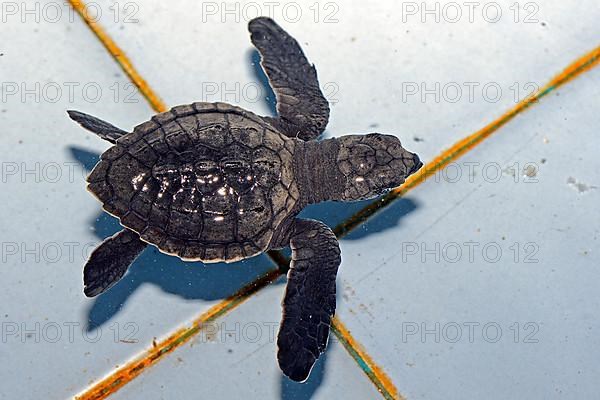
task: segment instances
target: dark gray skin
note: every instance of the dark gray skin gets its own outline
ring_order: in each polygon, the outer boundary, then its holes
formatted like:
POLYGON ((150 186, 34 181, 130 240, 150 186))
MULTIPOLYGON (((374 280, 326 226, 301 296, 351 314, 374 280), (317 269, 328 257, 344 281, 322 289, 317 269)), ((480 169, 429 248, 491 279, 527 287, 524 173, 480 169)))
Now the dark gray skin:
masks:
POLYGON ((252 41, 262 56, 261 64, 276 94, 278 117, 261 117, 240 108, 221 103, 197 103, 176 107, 138 126, 130 134, 93 116, 69 110, 70 118, 114 145, 105 152, 88 178, 88 188, 102 203, 105 210, 119 219, 124 229, 97 246, 84 268, 85 295, 92 297, 104 292, 121 279, 131 264, 148 245, 187 261, 234 262, 273 249, 292 247, 292 257, 283 304, 283 317, 278 336, 278 362, 284 374, 296 381, 306 381, 316 360, 325 349, 336 304, 336 274, 341 261, 338 241, 330 228, 319 221, 295 218, 306 205, 329 200, 352 201, 372 198, 400 185, 422 165, 417 155, 405 150, 395 136, 378 134, 350 135, 316 142, 329 120, 329 106, 319 87, 315 68, 309 64, 297 42, 269 18, 261 17, 248 23, 252 41))

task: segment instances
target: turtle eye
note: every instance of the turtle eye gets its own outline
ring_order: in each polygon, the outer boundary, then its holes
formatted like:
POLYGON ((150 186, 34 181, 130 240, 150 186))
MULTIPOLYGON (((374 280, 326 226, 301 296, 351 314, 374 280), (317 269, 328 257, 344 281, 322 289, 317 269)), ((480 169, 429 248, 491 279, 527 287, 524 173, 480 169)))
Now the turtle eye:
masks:
POLYGON ((371 155, 364 156, 357 156, 351 159, 351 163, 354 170, 358 175, 365 175, 371 171, 375 167, 376 163, 375 157, 371 155))
POLYGON ((364 175, 373 169, 376 164, 375 152, 370 146, 362 144, 356 144, 348 148, 349 152, 348 159, 352 165, 355 172, 360 175, 364 175))
POLYGON ((357 172, 362 175, 366 174, 370 171, 372 170, 375 165, 375 163, 372 157, 364 157, 366 158, 362 158, 358 159, 355 165, 357 172))

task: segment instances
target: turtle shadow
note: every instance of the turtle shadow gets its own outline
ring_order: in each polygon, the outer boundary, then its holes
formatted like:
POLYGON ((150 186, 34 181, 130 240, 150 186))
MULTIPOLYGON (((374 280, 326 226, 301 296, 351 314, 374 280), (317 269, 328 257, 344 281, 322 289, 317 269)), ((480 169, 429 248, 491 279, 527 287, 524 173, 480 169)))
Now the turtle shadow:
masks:
POLYGON ((269 80, 262 68, 260 64, 261 58, 260 53, 255 49, 249 51, 248 58, 252 67, 252 71, 254 76, 258 81, 262 87, 263 91, 261 93, 265 94, 263 99, 269 109, 271 116, 277 116, 276 97, 274 91, 270 85, 269 80))
MULTIPOLYGON (((322 382, 325 375, 325 367, 327 363, 327 354, 329 353, 329 349, 323 353, 316 362, 308 378, 305 382, 301 383, 296 382, 281 374, 280 383, 280 398, 283 400, 308 400, 312 398, 322 382)), ((328 348, 332 345, 330 336, 330 341, 328 348)), ((331 332, 330 335, 334 336, 331 332)))
MULTIPOLYGON (((139 286, 149 283, 159 287, 164 292, 176 295, 187 300, 200 300, 209 301, 220 300, 236 293, 240 288, 256 279, 267 271, 275 267, 265 254, 257 257, 230 264, 221 263, 211 264, 204 264, 200 262, 185 262, 176 257, 171 256, 161 253, 155 246, 148 246, 130 267, 125 276, 106 292, 95 298, 93 303, 88 312, 88 330, 93 330, 110 320, 117 313, 139 286)), ((96 234, 101 240, 123 229, 116 218, 106 213, 102 213, 94 222, 96 234)))
MULTIPOLYGON (((340 240, 360 240, 371 234, 380 233, 400 226, 402 219, 412 212, 418 209, 419 205, 411 198, 406 198, 402 197, 389 204, 381 213, 356 227, 341 238, 340 240)), ((364 208, 369 205, 377 202, 377 199, 353 202, 349 203, 335 202, 331 201, 308 206, 298 216, 302 218, 309 218, 322 221, 332 228, 339 225, 343 221, 347 221, 364 208)))

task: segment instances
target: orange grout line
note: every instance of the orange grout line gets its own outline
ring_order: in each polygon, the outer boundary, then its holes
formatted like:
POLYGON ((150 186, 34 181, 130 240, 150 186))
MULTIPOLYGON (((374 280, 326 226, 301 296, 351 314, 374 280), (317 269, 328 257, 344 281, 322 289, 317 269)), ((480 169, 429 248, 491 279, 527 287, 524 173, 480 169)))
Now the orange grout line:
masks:
POLYGON ((97 37, 111 55, 117 62, 125 73, 136 86, 148 101, 152 107, 157 112, 162 112, 167 111, 167 107, 157 94, 153 91, 147 83, 136 70, 132 63, 123 51, 104 30, 102 27, 91 18, 87 11, 85 3, 79 0, 69 0, 69 2, 97 37))
MULTIPOLYGON (((184 343, 202 330, 194 324, 190 327, 178 330, 167 339, 111 374, 79 395, 77 399, 102 399, 113 393, 139 375, 143 370, 152 365, 167 353, 184 343)), ((85 4, 79 0, 68 0, 105 47, 146 98, 154 110, 158 112, 165 112, 167 107, 136 70, 129 59, 104 30, 87 15, 85 4)), ((371 371, 368 375, 382 393, 397 393, 396 389, 382 371, 369 357, 368 365, 372 366, 371 371)), ((204 322, 224 314, 242 302, 227 299, 213 307, 199 317, 197 322, 204 322)), ((344 329, 337 329, 334 324, 332 328, 347 349, 358 345, 352 337, 343 337, 343 332, 348 332, 344 329)), ((289 262, 280 252, 272 251, 267 253, 275 263, 282 269, 287 269, 289 262)), ((259 290, 275 278, 268 281, 259 279, 247 286, 256 289, 243 296, 244 300, 252 294, 259 290)), ((364 351, 355 349, 352 353, 356 361, 361 360, 362 356, 368 357, 364 351)), ((273 271, 274 275, 279 275, 281 271, 273 271)), ((364 360, 361 365, 365 365, 364 360)))
POLYGON ((387 375, 373 360, 366 352, 362 346, 356 341, 344 324, 340 321, 338 317, 334 317, 332 323, 332 330, 345 348, 358 364, 363 371, 370 379, 382 396, 387 400, 406 400, 403 396, 399 394, 397 389, 390 378, 387 375))
POLYGON ((163 340, 157 343, 152 347, 114 371, 98 382, 94 384, 75 397, 76 400, 98 400, 103 399, 115 392, 135 378, 148 368, 154 365, 164 356, 187 342, 202 330, 206 324, 218 318, 242 303, 255 293, 272 282, 280 276, 279 270, 272 270, 256 280, 246 285, 235 294, 213 306, 194 320, 192 324, 176 331, 163 340))
POLYGON ((521 113, 557 88, 572 80, 586 71, 600 64, 600 46, 582 56, 572 63, 559 74, 554 77, 535 94, 521 101, 490 123, 474 133, 458 141, 427 164, 417 173, 410 176, 402 186, 396 188, 381 198, 371 203, 334 228, 334 232, 338 238, 343 237, 359 225, 363 223, 374 214, 389 205, 395 200, 422 183, 451 162, 461 157, 521 113))
MULTIPOLYGON (((556 88, 573 79, 577 76, 597 65, 600 58, 600 46, 576 61, 541 89, 536 95, 524 100, 487 126, 458 142, 429 163, 416 175, 409 177, 404 185, 395 189, 382 199, 369 205, 349 219, 335 228, 336 236, 342 237, 355 227, 366 220, 376 212, 421 183, 438 170, 467 152, 532 104, 556 88)), ((203 323, 214 320, 231 310, 278 277, 280 272, 275 270, 247 285, 236 294, 212 307, 195 320, 194 325, 179 330, 157 345, 82 393, 77 399, 85 400, 92 399, 103 399, 136 377, 146 368, 154 364, 165 354, 169 353, 201 331, 203 323)), ((333 319, 332 330, 340 340, 346 349, 372 381, 386 399, 402 399, 392 382, 351 335, 338 318, 333 319)), ((85 11, 85 6, 80 0, 68 0, 96 35, 157 112, 166 111, 167 107, 151 89, 135 69, 124 53, 99 25, 89 19, 85 11)), ((270 257, 281 266, 288 261, 279 252, 269 252, 270 257)))

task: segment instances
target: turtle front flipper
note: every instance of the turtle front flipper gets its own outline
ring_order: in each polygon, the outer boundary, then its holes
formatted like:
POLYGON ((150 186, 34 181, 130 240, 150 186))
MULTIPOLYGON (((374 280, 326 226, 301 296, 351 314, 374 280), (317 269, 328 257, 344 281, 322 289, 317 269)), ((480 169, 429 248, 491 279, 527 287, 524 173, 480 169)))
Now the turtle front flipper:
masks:
POLYGON ((309 63, 297 41, 271 19, 266 17, 259 17, 250 21, 249 26, 252 42, 259 51, 262 59, 261 64, 268 77, 277 99, 277 110, 280 118, 268 118, 272 124, 287 136, 308 140, 316 139, 325 129, 329 118, 329 105, 319 86, 315 67, 309 63))
POLYGON ((145 242, 141 241, 137 233, 127 229, 125 229, 110 237, 104 240, 92 253, 84 268, 84 292, 87 297, 93 297, 104 292, 121 279, 129 267, 147 245, 145 242))
POLYGON ((336 308, 336 274, 341 261, 338 241, 329 227, 320 221, 296 219, 290 242, 292 258, 283 305, 283 317, 278 336, 278 362, 283 373, 293 380, 301 382, 307 379, 316 360, 327 346, 331 321, 336 308))
POLYGON ((103 139, 115 144, 117 139, 128 133, 116 127, 109 123, 87 114, 78 111, 68 110, 67 112, 69 117, 86 129, 96 134, 103 139))

